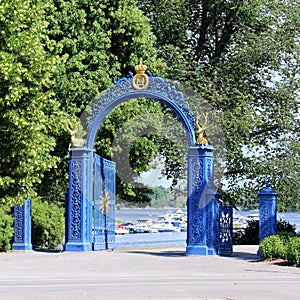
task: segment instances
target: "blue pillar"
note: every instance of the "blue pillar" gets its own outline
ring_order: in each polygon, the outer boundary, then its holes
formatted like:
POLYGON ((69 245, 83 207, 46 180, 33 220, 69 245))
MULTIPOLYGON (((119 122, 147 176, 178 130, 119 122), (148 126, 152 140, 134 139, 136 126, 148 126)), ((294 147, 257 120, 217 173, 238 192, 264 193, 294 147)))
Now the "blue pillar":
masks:
POLYGON ((188 217, 187 241, 186 254, 199 255, 213 255, 216 253, 215 248, 216 227, 215 201, 214 192, 212 192, 213 186, 213 147, 207 145, 203 147, 201 145, 189 147, 188 162, 188 199, 187 203, 188 217))
POLYGON ((266 188, 262 190, 258 193, 259 199, 259 243, 261 243, 263 239, 276 233, 277 221, 277 192, 271 189, 269 183, 267 183, 266 188))
POLYGON ((32 250, 31 235, 31 200, 25 200, 24 204, 20 206, 15 204, 14 209, 14 241, 12 247, 13 250, 32 250))
POLYGON ((217 214, 218 206, 218 198, 217 194, 214 190, 210 189, 209 188, 206 195, 207 199, 207 204, 206 208, 207 210, 206 214, 207 218, 207 237, 208 255, 217 255, 217 220, 218 212, 217 214))
POLYGON ((82 148, 73 148, 70 154, 69 169, 69 184, 66 223, 66 238, 65 251, 88 251, 92 250, 92 200, 91 193, 93 180, 92 173, 92 158, 93 150, 82 148))

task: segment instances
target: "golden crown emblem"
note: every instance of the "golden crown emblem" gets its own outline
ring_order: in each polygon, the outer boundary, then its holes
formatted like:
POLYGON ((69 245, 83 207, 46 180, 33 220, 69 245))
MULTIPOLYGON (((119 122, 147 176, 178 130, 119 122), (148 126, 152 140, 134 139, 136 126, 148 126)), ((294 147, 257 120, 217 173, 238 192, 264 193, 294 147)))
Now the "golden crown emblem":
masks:
POLYGON ((147 66, 143 64, 143 63, 141 58, 139 65, 135 66, 135 70, 137 73, 138 74, 144 74, 147 69, 147 66))
POLYGON ((146 73, 144 72, 147 70, 147 66, 143 64, 142 60, 141 58, 139 65, 135 66, 136 75, 134 75, 132 82, 133 87, 138 90, 146 89, 148 87, 149 83, 149 79, 146 73))

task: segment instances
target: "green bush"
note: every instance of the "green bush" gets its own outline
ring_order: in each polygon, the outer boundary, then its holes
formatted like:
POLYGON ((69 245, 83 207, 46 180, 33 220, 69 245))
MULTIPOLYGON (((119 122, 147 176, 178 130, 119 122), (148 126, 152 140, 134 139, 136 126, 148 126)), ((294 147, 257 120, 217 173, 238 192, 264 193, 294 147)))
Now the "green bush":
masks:
POLYGON ((286 250, 284 245, 282 241, 279 236, 275 235, 273 235, 266 238, 261 242, 259 247, 260 255, 262 259, 268 259, 285 258, 286 250))
POLYGON ((282 231, 275 234, 278 236, 279 236, 284 245, 288 245, 287 244, 292 238, 297 236, 296 232, 288 232, 282 231))
POLYGON ((249 220, 246 228, 245 227, 244 233, 240 238, 240 244, 245 245, 258 245, 259 243, 259 222, 256 220, 249 220))
POLYGON ((13 236, 14 232, 13 225, 13 214, 10 213, 10 209, 9 207, 2 204, 0 206, 0 251, 7 251, 11 249, 11 243, 13 236))
POLYGON ((65 232, 64 225, 64 210, 56 205, 54 204, 48 204, 47 202, 43 202, 36 198, 32 203, 32 243, 34 248, 38 248, 57 249, 59 245, 63 244, 63 237, 65 232))
POLYGON ((296 225, 294 224, 292 224, 284 220, 279 219, 281 220, 277 221, 277 232, 296 233, 296 225))
POLYGON ((288 262, 296 266, 300 266, 300 237, 294 237, 290 239, 287 245, 287 255, 286 255, 288 262))

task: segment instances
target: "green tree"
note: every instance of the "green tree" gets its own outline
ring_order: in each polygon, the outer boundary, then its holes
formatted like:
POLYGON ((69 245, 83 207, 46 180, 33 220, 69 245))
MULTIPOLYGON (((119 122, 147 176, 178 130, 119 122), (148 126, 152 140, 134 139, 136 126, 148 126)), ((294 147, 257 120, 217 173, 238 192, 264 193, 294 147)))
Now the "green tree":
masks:
POLYGON ((144 187, 142 192, 140 192, 142 185, 139 181, 139 175, 144 172, 159 165, 165 168, 164 172, 167 177, 172 178, 174 187, 181 176, 183 166, 179 163, 186 157, 187 144, 183 142, 186 137, 183 128, 178 127, 179 121, 175 122, 173 114, 167 109, 161 106, 161 104, 150 99, 134 99, 116 108, 109 114, 100 127, 99 132, 99 138, 95 145, 97 152, 107 158, 112 159, 116 162, 117 174, 117 187, 118 197, 123 200, 131 202, 149 202, 152 198, 153 190, 149 187, 144 187), (157 159, 161 157, 161 162, 157 159))
MULTIPOLYGON (((55 77, 55 82, 52 88, 55 94, 55 99, 60 102, 62 110, 70 115, 70 122, 74 123, 73 116, 81 117, 83 127, 87 117, 83 112, 93 105, 100 93, 112 85, 114 81, 128 74, 142 57, 146 64, 151 65, 151 69, 158 71, 163 68, 162 62, 156 59, 156 52, 153 46, 155 39, 147 19, 138 8, 135 0, 109 1, 103 1, 99 3, 92 0, 74 0, 70 1, 52 0, 54 7, 47 11, 47 20, 49 24, 47 31, 49 39, 56 42, 59 47, 53 48, 52 54, 61 56, 64 61, 55 77)), ((40 186, 39 194, 49 201, 63 200, 62 192, 67 189, 67 172, 69 135, 61 132, 56 136, 57 144, 54 152, 60 159, 60 168, 53 172, 49 172, 40 186)), ((99 131, 99 138, 96 144, 97 153, 111 159, 111 146, 115 133, 122 124, 114 122, 114 129, 111 123, 108 119, 99 131)), ((114 118, 126 121, 130 115, 124 117, 124 110, 132 111, 135 116, 147 108, 128 104, 123 107, 129 107, 123 110, 117 109, 114 118)), ((137 188, 121 182, 117 187, 120 195, 128 194, 142 197, 142 193, 137 192, 137 188)), ((140 170, 144 169, 152 156, 151 151, 140 162, 140 170)), ((151 102, 147 106, 158 112, 162 110, 155 102, 151 102)), ((150 142, 146 142, 150 148, 154 151, 156 146, 150 142)), ((144 195, 147 199, 147 191, 144 195)), ((136 148, 142 146, 138 144, 136 148)))
POLYGON ((6 251, 10 249, 10 243, 11 243, 14 231, 13 226, 13 218, 8 205, 2 205, 4 204, 0 205, 0 252, 2 251, 6 251))
MULTIPOLYGON (((217 114, 222 127, 226 144, 224 148, 225 159, 223 163, 224 173, 223 181, 218 187, 222 192, 223 200, 230 203, 247 207, 255 206, 257 202, 257 191, 262 188, 265 182, 270 181, 273 188, 279 192, 279 209, 299 209, 299 144, 299 65, 300 49, 299 44, 300 6, 299 1, 260 0, 248 1, 231 0, 227 1, 159 1, 151 0, 142 2, 141 7, 150 19, 154 32, 159 38, 156 43, 160 55, 168 65, 168 76, 190 85, 197 91, 199 98, 207 101, 211 106, 211 110, 217 114), (178 26, 176 18, 171 17, 171 11, 180 17, 182 26, 178 26), (166 28, 172 28, 171 33, 166 28)), ((192 105, 195 111, 199 104, 195 101, 192 105)))
POLYGON ((1 119, 0 124, 1 146, 0 158, 1 162, 0 179, 0 193, 1 203, 9 205, 16 203, 21 204, 29 195, 36 196, 36 185, 40 184, 45 172, 55 167, 58 160, 52 152, 56 144, 54 136, 61 130, 63 115, 60 111, 59 102, 55 100, 53 92, 51 88, 54 76, 61 61, 59 57, 50 53, 49 49, 55 48, 55 43, 49 40, 45 33, 47 26, 44 12, 52 6, 42 1, 22 0, 7 1, 3 0, 0 5, 0 111, 1 119), (26 189, 21 189, 22 185, 26 189))

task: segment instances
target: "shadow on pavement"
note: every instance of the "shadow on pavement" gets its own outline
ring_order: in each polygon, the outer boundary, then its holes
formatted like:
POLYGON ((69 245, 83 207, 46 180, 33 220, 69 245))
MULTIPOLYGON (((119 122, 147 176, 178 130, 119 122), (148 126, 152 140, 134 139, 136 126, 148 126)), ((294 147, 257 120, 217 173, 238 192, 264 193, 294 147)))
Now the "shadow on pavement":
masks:
POLYGON ((128 253, 143 254, 155 256, 166 257, 181 257, 186 256, 186 252, 185 251, 177 250, 162 250, 158 251, 144 250, 135 250, 131 251, 128 251, 128 253))
MULTIPOLYGON (((148 255, 164 257, 181 257, 188 256, 186 253, 185 249, 180 250, 178 249, 141 249, 129 250, 128 248, 127 252, 130 253, 140 254, 144 255, 148 255)), ((250 262, 256 262, 260 261, 260 259, 257 255, 256 250, 254 253, 252 249, 248 251, 246 249, 243 251, 234 251, 231 255, 225 256, 217 255, 216 257, 232 258, 232 259, 249 261, 250 262)))
POLYGON ((249 262, 255 262, 260 261, 260 259, 257 255, 256 253, 252 253, 242 252, 235 251, 231 256, 228 256, 236 259, 251 261, 249 262))

